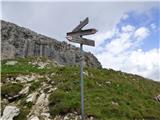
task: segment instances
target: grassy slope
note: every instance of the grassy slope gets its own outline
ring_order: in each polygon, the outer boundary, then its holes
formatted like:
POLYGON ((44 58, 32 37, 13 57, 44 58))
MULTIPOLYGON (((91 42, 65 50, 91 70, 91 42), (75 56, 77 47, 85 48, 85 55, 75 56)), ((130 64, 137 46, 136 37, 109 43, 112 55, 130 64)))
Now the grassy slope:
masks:
MULTIPOLYGON (((157 102, 152 98, 160 93, 160 83, 145 79, 139 76, 128 74, 118 71, 103 69, 85 68, 85 73, 87 73, 84 78, 85 104, 85 111, 86 115, 91 116, 95 116, 99 120, 118 120, 133 119, 138 118, 136 119, 149 118, 155 118, 160 119, 160 103, 157 102)), ((2 81, 3 82, 7 76, 15 76, 18 74, 23 74, 38 73, 43 75, 48 74, 55 73, 55 75, 50 77, 54 82, 53 87, 59 88, 55 92, 51 94, 49 99, 50 103, 50 111, 53 116, 57 114, 64 114, 70 112, 77 111, 79 114, 80 108, 80 102, 79 71, 79 67, 72 66, 64 67, 52 67, 48 69, 37 69, 37 67, 33 67, 32 65, 28 65, 28 62, 34 60, 29 58, 27 59, 16 59, 20 62, 14 66, 4 65, 5 61, 2 61, 2 69, 1 73, 2 81)))

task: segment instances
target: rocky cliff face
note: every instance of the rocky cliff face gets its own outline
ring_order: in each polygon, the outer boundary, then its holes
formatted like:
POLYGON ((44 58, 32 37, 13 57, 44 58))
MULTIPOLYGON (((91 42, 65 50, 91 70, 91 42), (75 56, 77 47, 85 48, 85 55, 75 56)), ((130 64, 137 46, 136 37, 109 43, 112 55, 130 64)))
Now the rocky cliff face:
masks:
MULTIPOLYGON (((37 56, 48 57, 49 59, 53 59, 59 63, 59 64, 66 65, 75 65, 79 64, 80 59, 80 55, 79 48, 76 48, 75 46, 68 44, 65 42, 60 42, 55 39, 44 36, 45 35, 38 34, 30 30, 8 22, 1 20, 1 44, 2 48, 1 49, 1 53, 2 59, 10 59, 18 57, 37 56)), ((85 64, 90 67, 101 67, 101 64, 93 54, 86 52, 84 54, 85 64)))

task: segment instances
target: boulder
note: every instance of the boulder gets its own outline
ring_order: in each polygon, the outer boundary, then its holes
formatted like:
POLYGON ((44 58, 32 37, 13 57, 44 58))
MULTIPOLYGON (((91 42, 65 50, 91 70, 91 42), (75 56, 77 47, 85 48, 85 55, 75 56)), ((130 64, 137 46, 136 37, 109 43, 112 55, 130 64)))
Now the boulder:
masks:
POLYGON ((38 94, 39 93, 35 92, 33 93, 28 95, 26 101, 26 102, 30 102, 35 103, 36 102, 36 98, 38 94))
POLYGON ((19 115, 20 111, 19 108, 18 108, 14 106, 6 106, 3 112, 3 116, 2 116, 1 120, 13 120, 14 117, 19 115))

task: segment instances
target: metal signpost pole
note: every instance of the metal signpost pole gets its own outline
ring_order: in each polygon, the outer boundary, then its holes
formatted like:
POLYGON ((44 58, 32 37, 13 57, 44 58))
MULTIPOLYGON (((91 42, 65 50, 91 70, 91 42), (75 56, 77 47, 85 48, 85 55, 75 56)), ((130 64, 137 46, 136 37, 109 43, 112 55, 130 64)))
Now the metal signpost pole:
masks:
POLYGON ((81 56, 80 61, 80 87, 81 103, 81 120, 85 120, 84 109, 84 90, 83 75, 83 64, 84 60, 83 49, 83 45, 94 46, 95 46, 95 42, 94 41, 89 39, 83 38, 84 35, 89 35, 94 34, 98 31, 97 30, 93 28, 91 29, 82 30, 83 27, 88 24, 89 20, 88 16, 85 20, 80 22, 80 24, 73 29, 72 32, 68 32, 67 35, 68 36, 66 38, 70 41, 75 43, 79 43, 80 45, 80 58, 81 56))
POLYGON ((80 90, 81 98, 81 119, 84 120, 84 87, 83 84, 84 86, 83 82, 84 84, 83 79, 83 58, 84 60, 83 51, 83 44, 80 44, 80 54, 81 58, 80 65, 80 86, 81 92, 80 90))

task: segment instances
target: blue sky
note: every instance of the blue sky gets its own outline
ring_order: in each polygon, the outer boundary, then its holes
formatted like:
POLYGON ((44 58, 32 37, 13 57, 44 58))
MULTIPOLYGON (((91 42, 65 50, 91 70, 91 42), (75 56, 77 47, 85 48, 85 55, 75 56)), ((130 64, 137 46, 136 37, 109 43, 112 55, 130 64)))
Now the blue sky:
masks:
MULTIPOLYGON (((159 23, 160 17, 160 8, 158 7, 153 7, 148 10, 141 13, 139 13, 136 11, 131 11, 127 13, 125 13, 126 18, 124 19, 125 18, 120 19, 120 21, 116 24, 116 28, 121 32, 121 27, 123 26, 130 25, 135 27, 136 28, 142 27, 142 26, 147 28, 150 32, 150 33, 141 44, 139 47, 140 48, 144 50, 145 51, 147 51, 154 48, 159 48, 159 43, 160 39, 159 35, 160 31, 160 27, 159 23)), ((101 44, 102 48, 103 47, 107 44, 115 37, 117 36, 112 36, 112 38, 110 38, 104 39, 104 43, 101 44)))
POLYGON ((124 20, 122 19, 117 25, 117 27, 119 27, 129 24, 133 26, 138 27, 144 26, 148 28, 150 31, 150 35, 149 35, 141 46, 141 48, 145 51, 155 48, 159 48, 159 38, 160 40, 159 36, 160 30, 158 30, 160 25, 159 26, 160 14, 160 8, 158 7, 154 7, 142 13, 140 13, 140 14, 135 11, 133 11, 126 13, 128 16, 129 17, 124 20), (154 27, 156 28, 153 28, 154 27))

